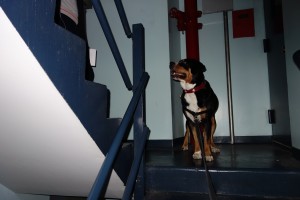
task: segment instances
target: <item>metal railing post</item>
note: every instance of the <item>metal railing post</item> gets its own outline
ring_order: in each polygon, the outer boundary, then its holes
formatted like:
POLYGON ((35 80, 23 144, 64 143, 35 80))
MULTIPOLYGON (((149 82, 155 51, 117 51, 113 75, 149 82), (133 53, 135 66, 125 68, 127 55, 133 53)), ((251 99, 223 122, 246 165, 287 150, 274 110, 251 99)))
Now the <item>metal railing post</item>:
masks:
MULTIPOLYGON (((134 24, 133 27, 133 84, 135 90, 138 81, 140 77, 145 71, 145 45, 144 32, 144 28, 142 24, 134 24)), ((143 124, 145 124, 145 94, 142 94, 141 98, 138 104, 136 112, 134 118, 134 154, 136 155, 138 154, 137 150, 139 149, 141 133, 144 132, 143 128, 144 128, 143 124)), ((142 158, 136 182, 135 191, 134 195, 136 199, 143 199, 145 193, 144 182, 145 184, 144 167, 144 158, 142 158)))
POLYGON ((150 132, 149 128, 144 125, 144 131, 143 133, 139 133, 141 134, 140 139, 141 139, 140 144, 136 152, 135 156, 130 173, 128 177, 128 179, 126 183, 126 187, 124 192, 122 200, 130 200, 132 196, 137 177, 141 163, 142 157, 144 153, 145 143, 146 145, 146 140, 148 139, 150 132))

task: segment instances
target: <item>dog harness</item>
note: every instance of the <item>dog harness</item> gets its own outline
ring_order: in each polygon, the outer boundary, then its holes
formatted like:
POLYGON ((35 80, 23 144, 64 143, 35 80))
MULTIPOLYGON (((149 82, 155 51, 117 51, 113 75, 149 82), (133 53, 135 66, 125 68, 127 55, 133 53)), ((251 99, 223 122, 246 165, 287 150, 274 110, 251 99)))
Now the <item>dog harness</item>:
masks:
MULTIPOLYGON (((205 110, 200 112, 196 112, 189 110, 191 109, 185 108, 182 110, 189 112, 194 118, 194 120, 198 120, 199 122, 203 122, 206 120, 202 120, 202 121, 198 119, 199 114, 200 115, 208 112, 208 110, 205 110)), ((189 119, 186 115, 184 116, 189 119)))

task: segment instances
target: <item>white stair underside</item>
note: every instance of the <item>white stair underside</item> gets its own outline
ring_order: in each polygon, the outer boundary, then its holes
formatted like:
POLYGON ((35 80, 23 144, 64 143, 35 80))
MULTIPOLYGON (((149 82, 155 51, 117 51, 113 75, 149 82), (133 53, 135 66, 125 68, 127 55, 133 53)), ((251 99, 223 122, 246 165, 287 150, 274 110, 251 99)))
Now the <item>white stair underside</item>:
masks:
MULTIPOLYGON (((0 6, 0 92, 1 96, 0 107, 0 183, 12 190, 18 193, 24 193, 54 195, 81 196, 87 196, 103 162, 104 156, 74 113, 57 90, 51 81, 3 11, 0 6)), ((122 195, 124 188, 123 184, 119 177, 113 172, 106 195, 107 197, 118 198, 122 195)))

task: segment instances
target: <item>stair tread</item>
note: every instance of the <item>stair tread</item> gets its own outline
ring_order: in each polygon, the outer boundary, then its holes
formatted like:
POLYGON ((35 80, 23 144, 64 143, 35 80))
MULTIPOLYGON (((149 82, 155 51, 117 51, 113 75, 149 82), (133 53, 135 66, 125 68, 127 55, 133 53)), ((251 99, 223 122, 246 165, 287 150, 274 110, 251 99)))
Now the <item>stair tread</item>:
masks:
MULTIPOLYGON (((293 158, 291 152, 280 147, 275 145, 269 144, 256 144, 250 145, 244 144, 240 144, 232 145, 224 144, 220 145, 221 153, 218 154, 214 154, 214 161, 208 164, 209 169, 214 170, 229 169, 233 170, 240 169, 264 169, 271 170, 269 169, 278 170, 300 170, 300 161, 293 158)), ((155 150, 148 150, 147 155, 146 165, 149 167, 158 167, 191 168, 203 168, 201 160, 193 160, 192 157, 193 150, 183 151, 180 149, 175 149, 165 150, 157 149, 155 150)))
MULTIPOLYGON (((271 144, 237 144, 235 145, 220 145, 221 153, 215 155, 215 160, 208 164, 213 183, 217 192, 221 194, 233 195, 239 195, 248 196, 254 193, 258 196, 262 196, 267 195, 275 197, 279 196, 283 197, 287 196, 292 197, 296 197, 300 196, 300 192, 297 188, 300 183, 300 161, 293 158, 291 152, 287 150, 271 144)), ((146 154, 146 187, 149 192, 168 192, 207 193, 207 188, 206 184, 205 171, 201 160, 192 160, 192 150, 182 152, 179 148, 174 150, 148 150, 146 154)))
MULTIPOLYGON (((145 200, 158 200, 156 199, 163 200, 186 200, 184 199, 193 200, 200 200, 198 199, 205 200, 209 200, 209 196, 207 194, 197 193, 193 193, 173 192, 152 192, 148 194, 147 194, 145 198, 145 200)), ((223 195, 222 195, 218 195, 217 198, 217 200, 296 200, 300 198, 293 198, 271 197, 266 197, 244 196, 223 195)))

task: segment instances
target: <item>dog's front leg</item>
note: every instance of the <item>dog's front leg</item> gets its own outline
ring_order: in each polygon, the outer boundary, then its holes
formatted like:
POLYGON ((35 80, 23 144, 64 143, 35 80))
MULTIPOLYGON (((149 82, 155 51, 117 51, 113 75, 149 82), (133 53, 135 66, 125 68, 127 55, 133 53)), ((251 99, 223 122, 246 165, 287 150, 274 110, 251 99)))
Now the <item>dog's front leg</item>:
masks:
POLYGON ((216 125, 216 121, 215 116, 212 116, 211 119, 211 132, 210 136, 211 150, 213 153, 219 153, 220 151, 220 150, 215 144, 213 139, 217 124, 216 125))
POLYGON ((200 150, 199 142, 197 134, 196 127, 194 126, 191 127, 194 140, 194 146, 195 144, 194 150, 193 159, 200 159, 202 158, 201 153, 201 148, 200 150))
POLYGON ((186 129, 184 139, 183 145, 182 146, 182 150, 186 151, 187 149, 188 151, 188 144, 189 140, 188 142, 190 134, 190 129, 188 125, 188 122, 186 122, 186 129))
POLYGON ((207 136, 207 131, 206 133, 205 127, 203 133, 204 147, 205 157, 206 161, 210 162, 213 161, 213 157, 211 153, 211 138, 207 136))

